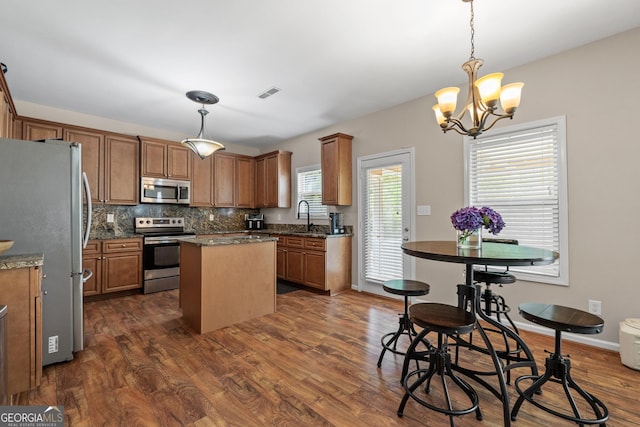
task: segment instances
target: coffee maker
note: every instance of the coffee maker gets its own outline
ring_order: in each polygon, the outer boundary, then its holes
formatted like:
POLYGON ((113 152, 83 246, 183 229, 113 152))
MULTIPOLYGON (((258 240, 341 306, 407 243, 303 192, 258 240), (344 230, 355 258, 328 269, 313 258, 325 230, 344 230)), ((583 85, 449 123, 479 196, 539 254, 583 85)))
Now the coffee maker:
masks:
POLYGON ((329 234, 345 234, 345 229, 343 221, 343 213, 332 212, 329 213, 330 223, 329 234))

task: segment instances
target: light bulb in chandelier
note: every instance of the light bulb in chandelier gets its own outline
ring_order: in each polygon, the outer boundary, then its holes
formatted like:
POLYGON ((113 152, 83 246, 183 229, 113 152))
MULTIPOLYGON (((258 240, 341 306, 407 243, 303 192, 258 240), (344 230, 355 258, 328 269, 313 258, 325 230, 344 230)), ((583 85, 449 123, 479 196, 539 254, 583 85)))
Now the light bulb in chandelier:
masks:
POLYGON ((468 92, 466 101, 459 114, 455 115, 458 94, 460 89, 456 87, 450 87, 439 90, 435 93, 438 103, 433 108, 437 122, 445 134, 448 130, 453 130, 460 134, 475 137, 494 126, 497 121, 506 118, 512 118, 520 103, 522 89, 525 84, 520 82, 502 85, 503 73, 494 73, 478 78, 478 70, 483 64, 483 60, 474 58, 474 19, 473 0, 462 0, 470 3, 471 9, 471 54, 469 60, 463 64, 462 69, 468 74, 468 92), (502 113, 498 111, 498 100, 502 109, 502 113), (464 118, 468 115, 468 119, 464 118))

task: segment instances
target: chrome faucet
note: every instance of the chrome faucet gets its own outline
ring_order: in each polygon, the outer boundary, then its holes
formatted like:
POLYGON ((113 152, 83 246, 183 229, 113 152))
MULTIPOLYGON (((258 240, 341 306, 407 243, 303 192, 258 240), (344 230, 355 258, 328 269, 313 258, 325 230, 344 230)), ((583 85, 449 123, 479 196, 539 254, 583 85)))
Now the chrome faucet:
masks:
POLYGON ((310 223, 310 209, 308 201, 304 200, 300 200, 298 204, 297 213, 297 219, 300 219, 300 204, 305 203, 307 207, 307 213, 306 211, 307 217, 307 231, 308 233, 311 229, 312 223, 310 223))

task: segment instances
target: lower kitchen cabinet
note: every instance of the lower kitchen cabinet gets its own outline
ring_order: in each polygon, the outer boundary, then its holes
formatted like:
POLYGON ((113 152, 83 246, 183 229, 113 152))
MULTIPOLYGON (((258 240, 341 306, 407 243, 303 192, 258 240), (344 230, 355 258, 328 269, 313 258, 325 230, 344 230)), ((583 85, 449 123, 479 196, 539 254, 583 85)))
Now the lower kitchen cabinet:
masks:
POLYGON ((88 268, 93 271, 93 275, 84 285, 83 296, 90 296, 135 289, 141 289, 143 284, 142 275, 142 238, 129 238, 127 239, 93 240, 89 241, 83 253, 83 268, 88 268))
POLYGON ((351 288, 351 236, 346 236, 330 238, 302 237, 298 236, 274 235, 279 238, 277 246, 277 277, 281 279, 326 291, 332 294, 344 291, 351 288))
POLYGON ((7 314, 5 318, 6 352, 7 396, 10 397, 15 394, 33 389, 40 385, 42 374, 42 312, 40 291, 42 276, 42 270, 39 266, 0 270, 0 303, 7 306, 7 314))
POLYGON ((83 269, 90 269, 93 274, 83 285, 83 296, 89 296, 101 294, 102 288, 102 241, 98 240, 89 240, 86 246, 83 250, 83 257, 82 261, 83 265, 83 269))

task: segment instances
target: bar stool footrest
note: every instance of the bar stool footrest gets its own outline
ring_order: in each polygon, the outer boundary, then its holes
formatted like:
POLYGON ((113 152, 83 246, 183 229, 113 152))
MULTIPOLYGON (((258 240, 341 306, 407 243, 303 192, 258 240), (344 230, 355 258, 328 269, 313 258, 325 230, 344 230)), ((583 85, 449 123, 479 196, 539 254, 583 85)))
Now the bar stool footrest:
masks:
MULTIPOLYGON (((526 375, 517 378, 514 385, 517 392, 521 397, 517 400, 521 403, 523 399, 546 412, 556 416, 560 418, 580 424, 587 424, 591 425, 600 424, 604 426, 609 417, 609 413, 607 408, 603 402, 574 383, 567 383, 566 379, 547 378, 532 391, 528 389, 523 391, 518 384, 522 381, 533 380, 532 386, 544 376, 526 375), (540 386, 549 381, 563 385, 563 386, 568 397, 572 402, 573 398, 569 393, 569 389, 576 390, 591 407, 598 418, 582 418, 581 415, 573 416, 555 410, 545 406, 534 399, 534 395, 540 394, 540 386)), ((516 422, 517 413, 516 408, 519 409, 519 405, 516 404, 512 413, 511 420, 516 422)))

